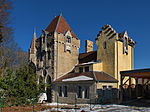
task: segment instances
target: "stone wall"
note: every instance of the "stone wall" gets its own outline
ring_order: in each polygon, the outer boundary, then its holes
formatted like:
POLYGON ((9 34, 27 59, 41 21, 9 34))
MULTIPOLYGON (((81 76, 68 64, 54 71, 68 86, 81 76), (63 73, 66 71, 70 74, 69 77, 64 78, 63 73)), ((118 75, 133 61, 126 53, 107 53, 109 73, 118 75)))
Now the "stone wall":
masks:
POLYGON ((96 83, 92 81, 87 81, 85 82, 66 82, 62 83, 64 82, 59 82, 55 83, 55 90, 54 88, 55 94, 55 98, 54 102, 57 102, 58 88, 60 86, 67 86, 68 94, 67 92, 68 96, 69 97, 59 97, 58 95, 58 102, 61 103, 67 103, 72 104, 79 103, 77 104, 84 103, 88 103, 92 102, 90 103, 95 103, 96 87, 96 83), (77 98, 77 88, 78 86, 85 87, 89 87, 89 98, 85 99, 86 98, 77 98))
POLYGON ((71 50, 70 51, 66 50, 65 49, 67 43, 66 42, 66 36, 63 35, 65 34, 61 34, 55 33, 54 38, 55 38, 54 40, 55 48, 54 46, 55 51, 54 49, 55 54, 54 57, 55 55, 54 60, 54 75, 55 79, 56 79, 65 74, 71 71, 72 71, 76 64, 77 65, 78 63, 79 50, 80 46, 80 40, 75 38, 68 34, 71 38, 71 42, 70 46, 71 50))

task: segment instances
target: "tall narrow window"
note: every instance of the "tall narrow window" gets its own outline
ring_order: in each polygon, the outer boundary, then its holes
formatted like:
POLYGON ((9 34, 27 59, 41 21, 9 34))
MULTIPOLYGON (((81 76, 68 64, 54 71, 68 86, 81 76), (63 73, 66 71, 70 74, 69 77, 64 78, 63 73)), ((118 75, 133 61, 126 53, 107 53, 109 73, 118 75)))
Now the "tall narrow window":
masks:
POLYGON ((48 61, 50 58, 50 51, 46 52, 48 53, 48 61))
POLYGON ((42 53, 40 56, 40 61, 42 61, 42 53))
POLYGON ((71 37, 69 36, 67 36, 66 42, 69 43, 71 43, 71 37))
POLYGON ((84 98, 89 98, 89 88, 87 86, 84 90, 84 98))
POLYGON ((69 51, 71 54, 71 38, 72 37, 68 36, 66 38, 66 44, 63 45, 65 45, 64 49, 65 47, 65 51, 69 51))
POLYGON ((106 49, 106 40, 103 44, 104 49, 106 49))
POLYGON ((61 98, 62 96, 62 87, 60 85, 58 88, 58 94, 61 98))
POLYGON ((63 90, 64 97, 65 97, 69 96, 67 94, 67 86, 65 86, 64 85, 63 90))
POLYGON ((128 40, 126 36, 124 39, 124 53, 128 54, 128 40))
POLYGON ((77 96, 78 98, 82 98, 82 87, 80 86, 78 86, 77 91, 77 96))
POLYGON ((125 45, 126 51, 128 49, 128 45, 127 38, 125 38, 125 45))
POLYGON ((87 67, 85 67, 85 72, 89 72, 89 66, 87 67))
POLYGON ((79 73, 82 73, 83 71, 83 67, 79 67, 79 73))

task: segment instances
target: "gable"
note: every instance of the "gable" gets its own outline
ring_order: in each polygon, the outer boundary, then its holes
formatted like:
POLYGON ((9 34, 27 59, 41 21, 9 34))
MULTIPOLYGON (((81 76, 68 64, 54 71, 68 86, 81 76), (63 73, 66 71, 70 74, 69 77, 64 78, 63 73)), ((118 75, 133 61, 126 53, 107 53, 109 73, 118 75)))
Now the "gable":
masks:
POLYGON ((60 16, 55 17, 52 21, 48 26, 46 29, 46 31, 51 32, 55 32, 56 30, 56 32, 64 34, 66 31, 70 31, 72 36, 76 38, 77 40, 78 38, 74 33, 70 27, 68 23, 67 23, 61 13, 60 16))

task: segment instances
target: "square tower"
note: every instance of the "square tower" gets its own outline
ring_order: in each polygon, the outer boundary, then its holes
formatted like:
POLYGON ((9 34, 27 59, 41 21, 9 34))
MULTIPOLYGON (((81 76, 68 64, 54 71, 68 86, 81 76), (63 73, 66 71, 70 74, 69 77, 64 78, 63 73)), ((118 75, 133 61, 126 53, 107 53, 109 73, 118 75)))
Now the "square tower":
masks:
POLYGON ((120 86, 120 71, 128 70, 132 70, 133 68, 133 51, 135 44, 135 42, 128 36, 127 31, 125 31, 121 33, 116 33, 116 31, 109 25, 105 25, 102 29, 97 36, 96 40, 97 50, 97 61, 102 61, 103 63, 103 71, 111 75, 116 78, 119 82, 118 86, 119 84, 120 86))

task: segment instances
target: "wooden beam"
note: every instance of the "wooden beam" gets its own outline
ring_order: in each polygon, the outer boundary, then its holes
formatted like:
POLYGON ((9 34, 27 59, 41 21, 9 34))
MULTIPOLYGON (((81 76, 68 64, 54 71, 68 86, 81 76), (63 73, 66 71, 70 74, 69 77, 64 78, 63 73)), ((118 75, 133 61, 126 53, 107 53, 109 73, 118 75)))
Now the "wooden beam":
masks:
POLYGON ((122 85, 124 85, 129 81, 130 77, 129 78, 129 79, 125 81, 126 82, 122 85))

